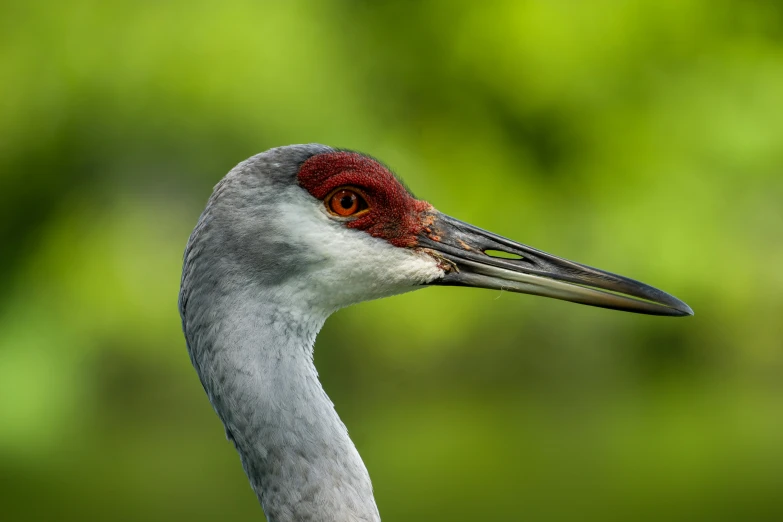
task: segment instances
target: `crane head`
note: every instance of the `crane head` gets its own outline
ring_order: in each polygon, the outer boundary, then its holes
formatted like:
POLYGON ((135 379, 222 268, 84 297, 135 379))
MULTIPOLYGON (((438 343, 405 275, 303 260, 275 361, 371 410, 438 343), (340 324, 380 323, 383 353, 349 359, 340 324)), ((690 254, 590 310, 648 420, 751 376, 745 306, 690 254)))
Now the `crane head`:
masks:
POLYGON ((556 298, 588 305, 653 315, 684 316, 694 314, 685 303, 662 291, 631 279, 560 258, 460 221, 437 211, 430 203, 415 198, 384 164, 366 155, 319 145, 297 145, 272 149, 240 164, 218 185, 202 218, 206 229, 213 222, 227 223, 222 229, 221 252, 249 268, 255 283, 262 281, 267 291, 296 295, 298 299, 329 312, 360 301, 388 296, 432 285, 461 286, 503 290, 556 298))

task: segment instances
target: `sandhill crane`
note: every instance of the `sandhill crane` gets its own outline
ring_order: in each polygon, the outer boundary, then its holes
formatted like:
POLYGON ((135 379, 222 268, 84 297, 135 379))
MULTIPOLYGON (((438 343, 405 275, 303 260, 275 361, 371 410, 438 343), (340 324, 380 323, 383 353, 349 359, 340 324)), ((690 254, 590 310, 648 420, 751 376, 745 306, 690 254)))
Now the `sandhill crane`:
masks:
POLYGON ((451 285, 497 289, 552 297, 584 304, 655 315, 682 316, 693 314, 688 305, 668 294, 634 280, 565 260, 507 239, 442 214, 426 201, 415 199, 383 164, 366 155, 315 144, 279 147, 249 158, 235 167, 217 184, 187 244, 178 303, 190 357, 212 404, 240 456, 246 474, 270 522, 380 521, 368 472, 320 382, 312 358, 315 338, 328 316, 340 308, 433 285, 451 285), (490 255, 497 251, 511 254, 515 259, 490 255))

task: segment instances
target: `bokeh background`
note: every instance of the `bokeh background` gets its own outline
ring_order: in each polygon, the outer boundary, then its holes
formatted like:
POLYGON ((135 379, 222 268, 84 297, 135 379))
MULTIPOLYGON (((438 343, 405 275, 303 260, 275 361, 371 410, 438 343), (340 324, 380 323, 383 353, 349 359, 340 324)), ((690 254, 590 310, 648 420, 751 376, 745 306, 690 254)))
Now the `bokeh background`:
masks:
POLYGON ((316 345, 316 364, 373 477, 378 502, 384 521, 783 520, 783 3, 763 0, 423 1, 164 1, 30 0, 0 3, 0 518, 10 521, 234 521, 262 519, 261 510, 189 363, 176 306, 183 246, 214 184, 236 163, 270 147, 292 143, 319 142, 366 151, 390 163, 416 194, 448 213, 545 250, 648 282, 685 299, 697 313, 687 320, 637 316, 533 297, 440 287, 345 309, 329 320, 316 345))

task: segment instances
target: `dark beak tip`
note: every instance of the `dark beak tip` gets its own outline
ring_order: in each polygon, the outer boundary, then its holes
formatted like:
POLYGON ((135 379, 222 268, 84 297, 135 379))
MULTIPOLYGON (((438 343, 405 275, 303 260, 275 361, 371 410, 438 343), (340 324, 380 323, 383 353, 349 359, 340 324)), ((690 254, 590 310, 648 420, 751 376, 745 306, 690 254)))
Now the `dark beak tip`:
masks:
POLYGON ((682 317, 694 316, 695 314, 691 307, 689 306, 685 303, 681 301, 680 302, 681 307, 680 305, 677 309, 680 313, 676 315, 682 317))
POLYGON ((658 304, 667 307, 670 311, 669 315, 673 317, 687 317, 695 315, 693 309, 683 301, 669 294, 664 294, 666 298, 659 300, 653 300, 658 302, 658 304))

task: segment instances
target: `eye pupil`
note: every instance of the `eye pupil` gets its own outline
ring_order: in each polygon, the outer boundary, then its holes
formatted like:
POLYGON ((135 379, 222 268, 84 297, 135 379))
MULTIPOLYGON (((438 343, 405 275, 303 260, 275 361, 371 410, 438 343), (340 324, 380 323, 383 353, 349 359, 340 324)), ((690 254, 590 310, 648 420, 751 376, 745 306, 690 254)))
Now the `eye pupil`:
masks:
POLYGON ((340 199, 340 203, 343 208, 345 209, 349 209, 353 206, 356 196, 352 194, 350 195, 345 195, 340 199))

